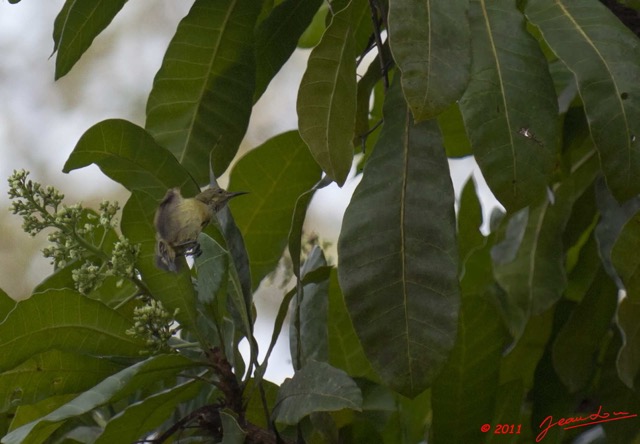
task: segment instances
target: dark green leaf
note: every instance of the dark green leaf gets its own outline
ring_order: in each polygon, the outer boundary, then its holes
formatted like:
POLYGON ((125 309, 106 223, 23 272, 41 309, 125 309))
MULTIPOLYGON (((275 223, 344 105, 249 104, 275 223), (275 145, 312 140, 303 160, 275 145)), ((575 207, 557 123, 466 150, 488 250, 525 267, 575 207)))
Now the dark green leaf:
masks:
MULTIPOLYGON (((493 417, 493 421, 488 423, 494 426, 491 430, 495 430, 495 426, 499 424, 513 424, 517 427, 522 424, 521 406, 524 398, 523 387, 521 380, 517 379, 502 385, 498 388, 493 417)), ((518 434, 509 435, 490 433, 485 442, 488 444, 515 444, 519 438, 518 434)))
POLYGON ((574 74, 588 120, 592 138, 599 154, 601 164, 608 186, 619 201, 624 201, 640 193, 640 183, 637 179, 640 174, 640 90, 637 80, 640 76, 640 46, 637 38, 599 2, 561 2, 554 0, 533 0, 528 2, 525 11, 529 20, 539 28, 545 40, 555 53, 574 74))
POLYGON ((433 420, 432 429, 434 443, 450 443, 455 442, 466 443, 481 442, 483 434, 480 429, 481 424, 491 423, 497 393, 502 350, 505 340, 505 330, 496 309, 479 295, 463 295, 456 343, 447 362, 440 375, 434 382, 432 389, 433 420))
POLYGON ((611 252, 611 259, 624 285, 628 297, 636 301, 640 301, 640 255, 637 254, 640 250, 640 212, 638 212, 624 225, 615 243, 611 252))
POLYGON ((246 130, 252 109, 255 81, 254 30, 256 20, 261 9, 261 2, 253 0, 196 0, 188 15, 182 20, 167 50, 161 67, 156 76, 147 104, 147 120, 145 126, 158 142, 172 153, 200 185, 208 182, 209 168, 207 161, 211 156, 215 175, 219 176, 224 172, 235 155, 246 130))
POLYGON ((406 396, 415 396, 427 388, 446 359, 455 339, 459 304, 457 250, 455 235, 454 196, 446 158, 435 120, 414 125, 413 119, 403 100, 397 81, 386 98, 384 127, 345 215, 338 245, 338 254, 340 258, 339 279, 354 326, 367 356, 384 382, 406 396))
POLYGON ((617 322, 623 338, 623 344, 617 358, 617 368, 620 379, 630 388, 637 390, 638 384, 638 376, 640 373, 640 303, 629 298, 625 298, 621 303, 618 309, 617 318, 617 322))
POLYGON ((97 444, 109 444, 119 442, 135 442, 147 433, 158 427, 169 418, 179 404, 195 397, 203 389, 205 382, 197 380, 190 381, 163 391, 131 405, 110 420, 105 427, 103 432, 95 442, 97 444))
POLYGON ((129 190, 141 190, 161 201, 169 187, 179 187, 190 196, 200 192, 193 180, 171 153, 159 146, 146 130, 128 121, 119 119, 111 119, 97 123, 83 134, 64 166, 63 171, 67 173, 75 169, 82 168, 93 163, 99 166, 103 173, 129 190))
POLYGON ((122 369, 123 365, 111 361, 107 359, 73 353, 63 352, 54 349, 36 355, 14 368, 0 374, 0 411, 4 412, 18 405, 32 404, 48 397, 63 394, 73 394, 86 390, 112 374, 122 369))
POLYGON ((469 0, 452 0, 445 2, 439 2, 408 0, 396 0, 389 3, 388 25, 390 45, 394 58, 402 73, 402 86, 405 97, 416 121, 432 118, 439 114, 462 96, 468 81, 471 61, 469 22, 467 16, 469 0))
POLYGON ((61 289, 35 294, 28 299, 19 302, 0 326, 0 370, 5 371, 11 369, 33 356, 47 350, 54 349, 92 355, 138 357, 143 345, 125 333, 132 326, 131 322, 102 303, 85 297, 74 291, 66 289, 61 289))
POLYGON ((67 74, 93 42, 94 38, 108 26, 116 15, 122 8, 127 0, 67 0, 60 13, 56 18, 54 25, 53 37, 54 41, 54 53, 57 49, 55 77, 56 80, 67 74))
POLYGON ((495 264, 495 275, 498 282, 507 293, 506 298, 501 301, 503 315, 512 335, 518 340, 530 315, 542 313, 559 299, 566 286, 566 274, 564 266, 564 253, 562 247, 562 237, 573 203, 592 183, 597 173, 597 158, 593 151, 588 151, 583 158, 576 161, 570 175, 555 189, 555 203, 551 203, 546 196, 530 207, 519 212, 528 212, 528 220, 521 244, 514 259, 510 261, 500 261, 495 264))
POLYGON ((298 94, 297 106, 300 135, 308 146, 315 160, 325 172, 329 176, 342 187, 351 168, 353 156, 352 141, 356 109, 356 67, 355 62, 356 50, 353 36, 355 25, 352 14, 360 11, 364 0, 355 0, 334 16, 321 41, 313 50, 309 58, 307 69, 302 79, 298 94))
POLYGON ((275 422, 292 425, 296 424, 304 417, 314 412, 335 411, 347 408, 353 410, 360 411, 362 406, 362 395, 360 390, 353 380, 344 372, 325 363, 309 361, 306 366, 296 373, 292 379, 285 380, 281 386, 274 411, 275 422))
POLYGON ((319 0, 285 0, 273 9, 271 13, 260 25, 256 31, 256 84, 254 96, 254 102, 260 97, 272 79, 296 48, 298 40, 310 24, 323 1, 319 0))
POLYGON ((241 158, 232 170, 229 189, 235 191, 247 191, 249 194, 231 202, 230 207, 239 228, 243 235, 250 262, 253 289, 257 287, 260 282, 277 264, 286 245, 294 209, 298 196, 313 186, 320 178, 320 171, 297 132, 291 131, 274 137, 241 158))
POLYGON ((178 355, 160 355, 135 364, 105 379, 91 389, 84 392, 77 397, 48 414, 18 428, 3 438, 3 444, 22 444, 28 442, 41 442, 63 422, 70 418, 82 415, 113 400, 130 395, 148 385, 162 380, 168 372, 174 375, 183 370, 189 365, 190 361, 178 355))
POLYGON ((473 56, 472 77, 465 94, 460 102, 460 107, 476 159, 489 186, 497 198, 509 212, 522 208, 545 195, 545 188, 550 179, 557 145, 557 121, 558 107, 553 82, 547 68, 547 63, 534 38, 526 31, 524 19, 512 0, 481 1, 475 0, 470 3, 470 16, 473 56))
POLYGON ((617 305, 617 288, 601 266, 596 274, 593 284, 579 304, 575 307, 568 320, 560 330, 554 341, 552 351, 553 365, 558 376, 572 393, 584 388, 591 378, 596 370, 597 355, 604 337, 609 330, 617 305))

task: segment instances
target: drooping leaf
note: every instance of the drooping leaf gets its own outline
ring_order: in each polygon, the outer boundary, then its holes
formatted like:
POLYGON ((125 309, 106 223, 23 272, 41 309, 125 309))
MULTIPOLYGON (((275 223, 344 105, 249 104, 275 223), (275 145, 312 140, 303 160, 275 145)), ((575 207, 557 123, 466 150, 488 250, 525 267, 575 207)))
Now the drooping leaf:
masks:
POLYGON ((319 8, 323 4, 323 0, 308 0, 304 1, 294 0, 286 0, 275 7, 271 13, 259 26, 256 31, 256 84, 254 96, 254 102, 258 99, 266 89, 269 83, 296 48, 298 41, 303 33, 311 23, 319 8))
POLYGON ((617 315, 617 323, 622 335, 623 343, 617 358, 617 368, 619 376, 626 386, 632 389, 637 389, 638 385, 638 376, 640 372, 640 304, 636 301, 626 297, 620 304, 617 315))
POLYGON ((53 33, 54 45, 54 52, 57 51, 55 75, 56 80, 66 75, 89 47, 93 41, 111 22, 115 16, 122 8, 127 0, 67 0, 55 20, 53 33))
POLYGON ((311 282, 305 285, 300 284, 297 290, 297 297, 294 301, 290 326, 289 342, 294 369, 303 368, 309 360, 328 362, 328 333, 327 329, 328 315, 328 293, 330 268, 326 267, 327 263, 322 250, 316 246, 309 254, 302 268, 301 274, 303 278, 324 266, 325 270, 325 279, 315 282, 311 282))
POLYGON ((94 443, 99 444, 109 444, 117 442, 135 442, 146 433, 155 429, 168 419, 179 404, 195 397, 202 390, 205 382, 197 380, 189 380, 189 381, 161 392, 129 406, 109 421, 105 427, 103 432, 94 443))
POLYGON ((312 51, 298 93, 297 107, 300 135, 308 146, 315 160, 325 173, 339 185, 343 185, 351 168, 353 153, 352 141, 356 109, 356 68, 355 61, 356 51, 353 35, 356 24, 353 19, 354 12, 361 11, 364 0, 356 0, 334 15, 320 42, 312 51))
POLYGON ((593 181, 597 173, 597 159, 593 151, 587 151, 582 160, 576 160, 574 169, 555 191, 555 203, 551 203, 546 195, 529 208, 520 211, 528 211, 528 219, 521 243, 513 260, 502 260, 494 264, 496 280, 507 293, 501 301, 503 316, 509 327, 511 333, 517 341, 520 336, 530 315, 542 313, 559 299, 566 285, 566 273, 564 267, 564 256, 562 248, 562 235, 570 214, 572 204, 593 181))
POLYGON ((476 160, 492 192, 509 212, 525 207, 545 194, 545 188, 550 179, 557 145, 557 121, 558 107, 552 79, 549 74, 546 61, 535 39, 526 31, 524 18, 512 0, 473 0, 470 4, 470 17, 473 55, 472 76, 465 94, 459 104, 476 160))
POLYGON ((347 408, 353 410, 360 411, 362 406, 362 395, 360 390, 353 380, 343 371, 321 362, 309 361, 306 366, 299 371, 290 379, 285 380, 281 386, 273 413, 277 423, 295 425, 304 417, 314 412, 330 412, 347 408))
POLYGON ((243 444, 247 433, 241 427, 235 414, 228 409, 226 409, 220 412, 220 417, 223 430, 223 438, 220 444, 243 444))
POLYGON ((160 201, 169 187, 180 187, 185 195, 193 195, 200 192, 194 181, 170 152, 158 145, 146 130, 128 121, 119 119, 109 119, 96 124, 84 133, 66 162, 63 169, 65 173, 94 163, 99 166, 103 173, 129 190, 141 190, 160 201))
POLYGON ((553 344, 552 351, 553 365, 558 376, 572 393, 584 388, 596 370, 597 357, 602 341, 609 329, 617 306, 617 288, 604 270, 600 267, 591 286, 580 303, 576 306, 567 321, 558 333, 553 344))
POLYGON ((86 390, 112 374, 122 369, 124 365, 113 362, 107 359, 52 349, 36 355, 14 368, 0 373, 0 411, 4 412, 18 405, 32 404, 48 397, 64 394, 73 394, 86 390))
POLYGON ((257 287, 260 282, 277 264, 285 248, 295 204, 298 196, 313 186, 320 178, 320 171, 297 132, 291 131, 274 137, 241 158, 232 170, 229 189, 233 191, 245 191, 250 193, 240 198, 242 202, 231 201, 229 206, 237 224, 243 235, 249 258, 253 288, 257 287))
POLYGON ((580 2, 549 0, 534 0, 527 2, 525 12, 529 20, 539 28, 546 42, 554 52, 574 74, 588 120, 592 138, 598 152, 601 164, 608 186, 619 201, 624 201, 640 193, 640 183, 637 179, 640 174, 640 89, 637 80, 640 76, 640 46, 637 38, 598 1, 580 2))
POLYGON ((427 388, 446 359, 454 343, 459 305, 457 251, 455 232, 454 197, 446 159, 436 122, 430 121, 415 125, 403 98, 397 81, 386 98, 384 127, 345 214, 338 246, 340 283, 350 315, 365 352, 385 384, 408 396, 415 396, 427 388))
POLYGON ((19 302, 0 326, 0 372, 11 369, 35 355, 54 348, 60 350, 91 355, 137 357, 143 346, 139 341, 126 334, 126 330, 132 327, 132 322, 100 302, 89 299, 72 290, 60 289, 34 294, 28 299, 19 302))
POLYGON ((462 96, 468 81, 471 61, 469 22, 467 16, 469 0, 452 0, 445 2, 439 2, 408 0, 397 0, 389 3, 388 29, 391 50, 402 74, 402 89, 415 120, 420 121, 437 116, 462 96))
POLYGON ((253 102, 255 78, 254 31, 256 21, 261 9, 261 2, 253 0, 197 0, 186 17, 181 21, 164 57, 163 63, 154 80, 154 84, 147 103, 147 120, 145 126, 159 144, 168 149, 200 184, 208 183, 209 167, 207 162, 211 155, 214 173, 218 177, 226 170, 236 153, 247 127, 253 102))

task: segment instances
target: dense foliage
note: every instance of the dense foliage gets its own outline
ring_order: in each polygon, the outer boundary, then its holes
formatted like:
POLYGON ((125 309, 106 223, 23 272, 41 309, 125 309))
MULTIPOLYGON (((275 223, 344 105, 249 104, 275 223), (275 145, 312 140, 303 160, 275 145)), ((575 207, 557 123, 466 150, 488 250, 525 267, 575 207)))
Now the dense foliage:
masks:
MULTIPOLYGON (((570 442, 580 433, 585 442, 640 443, 640 273, 640 46, 636 4, 579 0, 332 0, 196 0, 174 33, 148 98, 145 127, 118 118, 97 123, 82 136, 63 168, 67 172, 93 164, 131 192, 117 224, 118 205, 105 202, 97 211, 64 203, 60 192, 30 180, 26 171, 16 171, 9 181, 14 212, 24 218, 25 230, 33 236, 48 229, 51 246, 44 251, 56 270, 19 304, 0 290, 0 427, 3 443, 248 442, 374 442, 397 443, 570 442), (154 267, 154 212, 169 187, 191 197, 230 168, 230 190, 250 193, 233 201, 199 237, 202 254, 177 274, 154 267), (297 47, 313 48, 297 96, 298 130, 282 133, 235 160, 255 103, 297 47), (290 311, 293 377, 279 386, 263 379, 272 349, 259 351, 254 335, 253 294, 288 250, 295 288, 285 293, 274 324, 272 347, 290 311), (302 224, 314 192, 332 182, 343 185, 355 160, 362 178, 346 211, 338 245, 338 266, 329 265, 321 248, 306 249, 302 224), (466 183, 456 208, 447 158, 474 156, 489 186, 504 208, 485 222, 473 180, 466 183), (243 339, 250 345, 246 357, 238 351, 243 339)), ((127 0, 67 0, 55 22, 56 78, 66 75, 127 0)))

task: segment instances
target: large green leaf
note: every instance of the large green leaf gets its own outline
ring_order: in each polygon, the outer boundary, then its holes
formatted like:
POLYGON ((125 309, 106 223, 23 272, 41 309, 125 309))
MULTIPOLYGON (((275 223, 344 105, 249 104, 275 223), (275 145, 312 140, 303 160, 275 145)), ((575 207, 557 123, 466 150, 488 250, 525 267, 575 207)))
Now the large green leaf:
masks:
POLYGON ((34 356, 16 367, 0 374, 0 411, 4 412, 17 405, 32 404, 45 398, 62 394, 77 393, 87 389, 112 374, 122 369, 123 365, 111 361, 107 359, 73 353, 65 352, 54 349, 34 356))
POLYGON ((617 369, 621 380, 630 388, 637 390, 638 384, 638 377, 640 373, 640 304, 636 301, 626 297, 621 303, 618 309, 617 318, 618 327, 621 331, 623 342, 617 358, 617 369))
POLYGON ((460 101, 460 107, 476 159, 489 186, 496 197, 510 212, 525 207, 543 195, 550 178, 557 146, 557 121, 558 107, 552 79, 548 71, 546 60, 535 39, 526 31, 524 19, 512 0, 473 0, 470 5, 470 19, 472 34, 473 48, 472 77, 465 94, 460 101))
POLYGON ((14 308, 17 302, 6 294, 1 288, 0 290, 0 322, 5 319, 6 315, 14 308))
POLYGON ((87 298, 72 290, 63 289, 34 294, 28 299, 19 302, 0 326, 0 371, 9 370, 33 356, 50 349, 56 349, 89 355, 138 357, 143 345, 137 340, 126 334, 126 330, 132 327, 132 322, 100 302, 87 298))
POLYGON ((628 29, 598 1, 529 0, 525 11, 529 20, 539 28, 546 42, 567 67, 573 72, 589 123, 592 138, 599 154, 602 169, 608 185, 618 200, 625 201, 640 192, 640 183, 637 179, 640 174, 640 87, 638 83, 640 76, 640 45, 636 36, 628 29))
POLYGON ((491 267, 490 244, 480 233, 482 218, 480 203, 471 178, 463 189, 458 216, 459 246, 465 264, 461 281, 462 299, 456 343, 441 373, 435 381, 432 388, 433 421, 431 430, 433 441, 437 443, 460 442, 482 442, 482 433, 478 424, 491 423, 498 389, 500 364, 507 333, 496 309, 486 296, 494 282, 491 267))
POLYGON ((637 252, 640 251, 640 212, 638 212, 624 225, 615 243, 611 252, 611 259, 624 285, 628 297, 636 301, 640 301, 640 257, 637 252))
POLYGON ((255 77, 254 26, 263 2, 253 0, 196 0, 188 15, 182 20, 166 52, 162 65, 156 76, 147 104, 147 120, 145 126, 159 143, 173 153, 180 162, 196 179, 199 184, 208 183, 209 167, 207 161, 211 155, 215 175, 219 176, 225 171, 236 153, 247 127, 253 103, 255 77))
POLYGON ((399 84, 395 82, 386 99, 384 114, 384 127, 345 214, 338 246, 340 260, 339 279, 354 326, 369 360, 384 382, 399 392, 413 397, 426 389, 446 359, 454 343, 459 302, 457 252, 455 233, 454 197, 446 158, 436 122, 430 121, 415 125, 402 96, 399 84))
MULTIPOLYGON (((517 426, 522 424, 521 413, 522 403, 524 395, 523 392, 523 385, 521 380, 517 379, 504 384, 499 387, 495 404, 495 409, 493 415, 493 420, 491 424, 495 425, 502 424, 512 424, 517 426)), ((491 433, 487 437, 485 442, 488 444, 514 444, 518 442, 519 434, 508 435, 491 433)))
MULTIPOLYGON (((155 230, 153 226, 153 218, 158 202, 151 196, 141 191, 134 190, 123 209, 121 227, 123 233, 132 243, 140 245, 140 251, 136 265, 149 291, 153 297, 161 301, 165 309, 172 314, 178 308, 176 318, 182 327, 197 335, 201 335, 197 321, 198 316, 195 305, 196 297, 189 272, 173 273, 158 269, 155 265, 154 259, 155 253, 155 230)), ((199 337, 205 343, 204 336, 199 337)))
POLYGON ((280 388, 273 414, 276 422, 291 425, 296 424, 306 416, 314 412, 335 411, 347 408, 358 411, 362 408, 362 395, 360 390, 353 380, 343 371, 321 362, 309 361, 305 367, 296 373, 292 379, 285 380, 280 388))
POLYGON ((57 49, 55 76, 56 80, 67 74, 93 42, 94 38, 108 26, 115 16, 122 8, 127 0, 67 0, 55 20, 53 33, 54 45, 54 53, 57 49))
POLYGON ((354 32, 357 25, 353 20, 360 17, 358 13, 364 4, 364 0, 355 0, 334 15, 319 44, 313 49, 300 85, 297 102, 300 135, 308 146, 314 158, 328 176, 343 186, 351 167, 353 156, 352 140, 355 121, 357 88, 356 75, 354 32))
POLYGON ((111 401, 115 401, 123 397, 131 395, 170 376, 176 377, 175 375, 194 363, 181 356, 177 355, 159 355, 138 363, 126 368, 115 374, 108 377, 98 384, 50 413, 18 428, 2 438, 2 444, 19 444, 35 442, 42 442, 63 422, 71 418, 80 416, 111 401))
POLYGON ((245 191, 250 193, 229 204, 237 224, 243 235, 249 258, 253 288, 257 287, 260 282, 277 264, 285 248, 296 201, 301 194, 313 186, 320 178, 321 172, 297 132, 291 131, 274 137, 241 158, 234 167, 231 173, 229 189, 236 191, 245 191))
MULTIPOLYGON (((542 313, 559 299, 566 285, 566 274, 564 266, 564 253, 562 247, 562 234, 571 213, 571 208, 574 203, 593 181, 597 173, 597 160, 594 151, 587 151, 581 159, 577 159, 569 176, 555 189, 555 204, 545 196, 529 208, 520 210, 519 214, 528 213, 528 219, 516 254, 512 257, 493 251, 495 264, 494 268, 497 281, 506 292, 505 298, 500 299, 503 316, 509 327, 511 333, 516 340, 520 337, 530 315, 542 313)), ((512 242, 507 238, 504 242, 512 242)))
POLYGON ((204 387, 205 381, 191 380, 184 383, 158 393, 128 407, 108 422, 103 432, 95 442, 97 444, 109 444, 119 442, 137 442, 144 434, 153 430, 170 418, 179 404, 195 397, 204 387))
POLYGON ((285 0, 273 9, 271 13, 260 25, 256 31, 255 49, 256 57, 256 84, 254 96, 254 101, 260 97, 272 79, 293 52, 301 36, 310 24, 319 8, 323 4, 323 0, 285 0))
POLYGON ((496 309, 479 294, 463 296, 456 344, 440 376, 436 379, 432 388, 433 421, 432 430, 434 443, 469 443, 482 441, 481 424, 492 423, 492 415, 498 390, 499 371, 502 351, 505 339, 505 330, 496 309))
POLYGON ((471 47, 469 24, 467 16, 468 0, 452 0, 445 2, 432 2, 428 0, 396 0, 389 3, 388 29, 390 44, 394 58, 402 73, 402 85, 404 94, 415 119, 419 121, 435 117, 462 96, 468 81, 471 62, 471 47))
POLYGON ((617 306, 617 288, 601 266, 596 275, 594 281, 582 300, 574 309, 569 318, 558 333, 554 341, 552 351, 553 364, 558 376, 572 393, 584 388, 591 378, 596 370, 597 355, 600 349, 601 344, 611 325, 617 306))
POLYGON ((63 169, 65 173, 94 163, 99 166, 103 173, 129 190, 142 190, 159 200, 165 195, 167 189, 173 187, 181 187, 185 193, 195 194, 199 191, 193 180, 171 153, 159 146, 146 130, 128 121, 119 119, 109 119, 96 124, 84 133, 66 162, 63 169))

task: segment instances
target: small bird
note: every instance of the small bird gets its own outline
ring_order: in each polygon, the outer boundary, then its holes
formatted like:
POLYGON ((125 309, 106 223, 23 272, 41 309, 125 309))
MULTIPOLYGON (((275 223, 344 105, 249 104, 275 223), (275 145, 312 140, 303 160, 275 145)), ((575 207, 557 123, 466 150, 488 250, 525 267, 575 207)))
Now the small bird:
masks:
POLYGON ((208 224, 217 212, 223 208, 231 198, 244 194, 246 192, 230 192, 218 187, 211 187, 192 198, 183 198, 178 188, 169 189, 156 210, 154 221, 157 241, 155 255, 155 262, 157 267, 166 271, 179 272, 175 259, 180 256, 191 255, 197 256, 201 253, 197 238, 200 233, 208 224))

